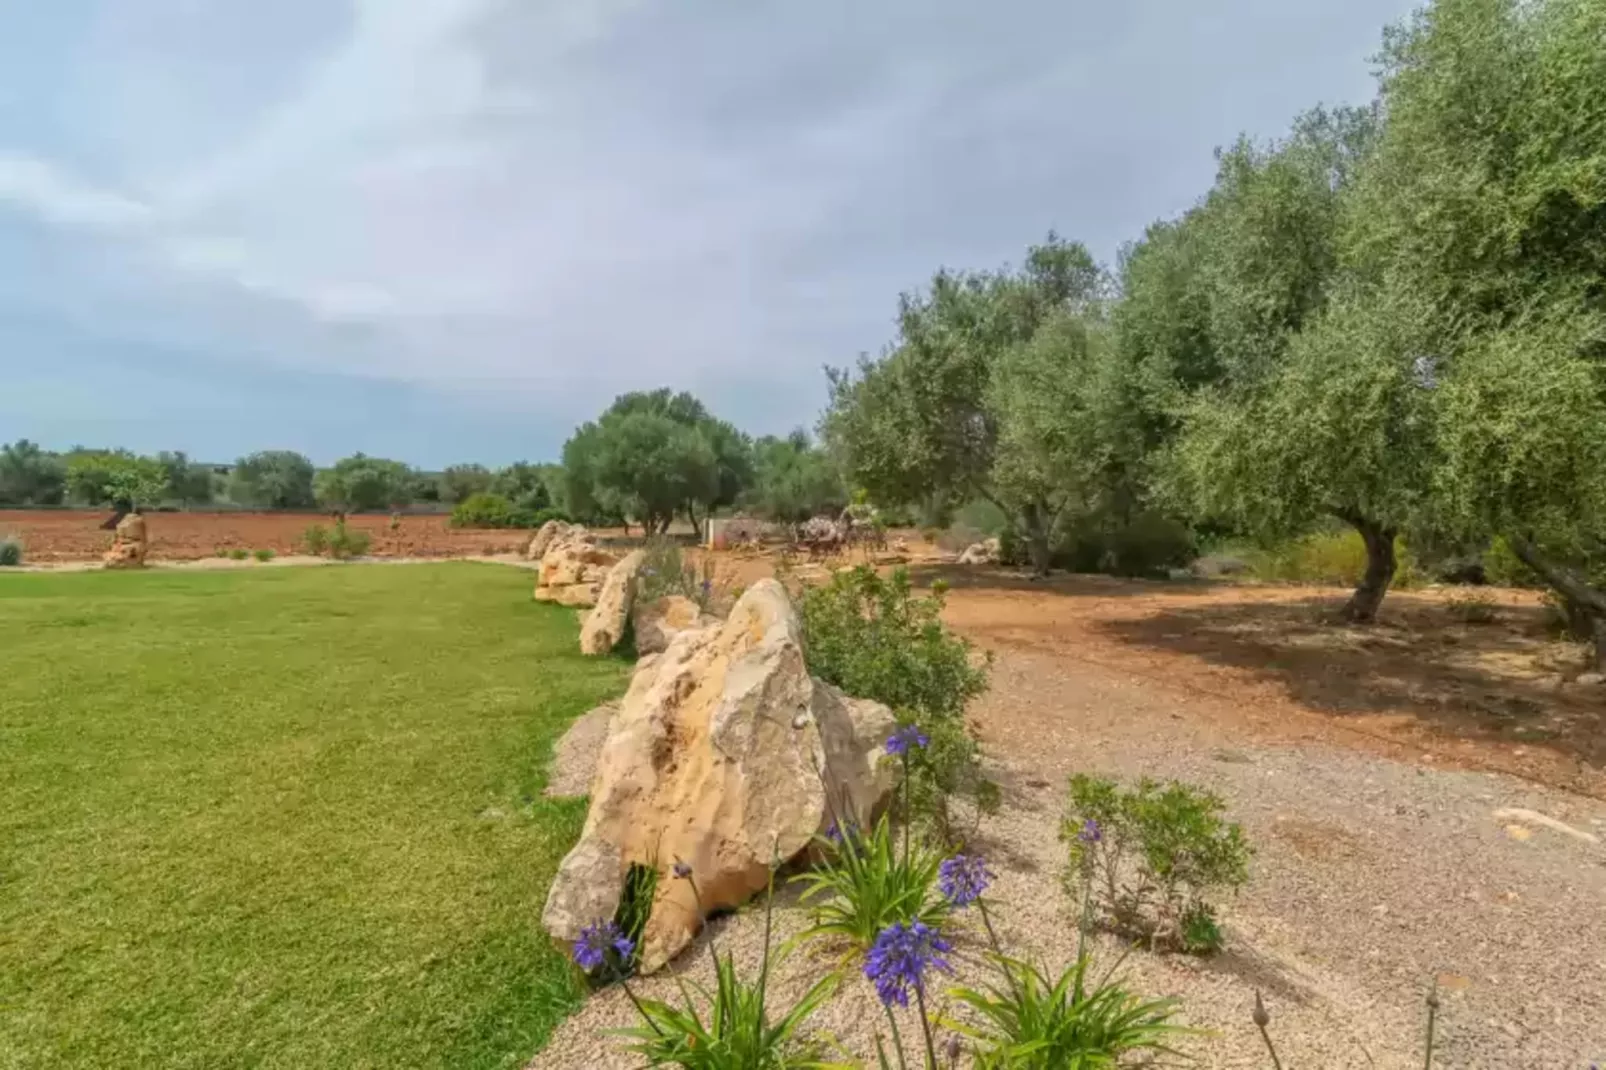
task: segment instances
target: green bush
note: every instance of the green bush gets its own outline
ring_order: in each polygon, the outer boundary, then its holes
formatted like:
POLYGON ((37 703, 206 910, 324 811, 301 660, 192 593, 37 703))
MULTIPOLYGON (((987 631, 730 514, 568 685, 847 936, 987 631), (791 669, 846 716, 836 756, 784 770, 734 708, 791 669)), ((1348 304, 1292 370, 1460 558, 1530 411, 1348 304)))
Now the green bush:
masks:
POLYGON ((903 842, 903 851, 887 817, 883 817, 866 833, 849 822, 846 828, 833 827, 831 836, 820 844, 821 859, 813 868, 793 879, 805 887, 801 902, 814 903, 812 926, 803 933, 804 938, 840 937, 862 950, 867 949, 887 926, 920 921, 935 927, 947 913, 947 903, 934 892, 941 857, 923 845, 903 842))
POLYGON ((537 529, 552 520, 572 523, 571 519, 563 510, 549 506, 537 506, 521 502, 515 502, 511 513, 512 527, 526 529, 537 529))
POLYGON ((20 540, 14 536, 9 536, 0 537, 0 567, 17 567, 23 563, 23 546, 20 540))
POLYGON ((450 515, 449 525, 454 528, 504 529, 514 526, 514 513, 512 504, 503 496, 486 492, 473 494, 457 504, 450 515))
POLYGON ((274 550, 267 548, 254 550, 253 555, 257 561, 265 563, 272 560, 277 555, 274 550))
POLYGON ((323 525, 315 524, 305 529, 301 538, 301 543, 305 553, 314 556, 323 556, 329 549, 330 533, 323 525))
POLYGON ((228 557, 233 560, 240 561, 246 560, 250 556, 250 552, 243 548, 236 547, 229 550, 228 557))
MULTIPOLYGON (((1360 533, 1346 527, 1342 530, 1312 533, 1274 546, 1250 549, 1241 554, 1256 577, 1265 581, 1347 587, 1357 585, 1363 578, 1367 563, 1367 552, 1360 533)), ((1395 545, 1397 568, 1393 584, 1394 588, 1407 588, 1421 583, 1421 574, 1412 554, 1402 539, 1397 538, 1395 545)))
POLYGON ((798 597, 804 633, 806 657, 810 672, 851 695, 873 699, 893 708, 901 723, 914 723, 929 736, 930 744, 911 754, 911 812, 936 823, 939 834, 950 841, 958 837, 949 801, 954 797, 969 797, 983 812, 996 806, 997 788, 981 773, 978 748, 962 718, 967 703, 987 689, 987 666, 974 664, 970 644, 948 632, 942 623, 943 591, 935 586, 929 596, 915 596, 907 571, 900 568, 884 579, 866 565, 834 575, 828 584, 803 588, 798 597))
POLYGON ((1246 882, 1251 851, 1238 824, 1223 819, 1224 803, 1218 796, 1178 781, 1162 785, 1145 777, 1132 789, 1124 789, 1114 780, 1078 774, 1071 778, 1061 837, 1070 844, 1069 882, 1084 902, 1084 910, 1097 909, 1118 932, 1145 938, 1151 945, 1201 952, 1215 950, 1221 943, 1214 910, 1205 896, 1222 889, 1236 890, 1246 882))
POLYGON ((1193 530, 1175 520, 1155 512, 1138 512, 1126 524, 1114 525, 1093 517, 1069 524, 1058 533, 1053 564, 1073 572, 1098 573, 1130 577, 1164 578, 1169 569, 1183 567, 1194 558, 1197 548, 1193 530))
POLYGON ((1544 586, 1543 582, 1519 559, 1504 537, 1495 537, 1481 558, 1486 582, 1496 586, 1520 588, 1536 588, 1544 586))
POLYGON ((336 521, 328 540, 328 551, 330 556, 337 559, 364 556, 371 547, 371 537, 365 532, 349 528, 343 518, 336 521))

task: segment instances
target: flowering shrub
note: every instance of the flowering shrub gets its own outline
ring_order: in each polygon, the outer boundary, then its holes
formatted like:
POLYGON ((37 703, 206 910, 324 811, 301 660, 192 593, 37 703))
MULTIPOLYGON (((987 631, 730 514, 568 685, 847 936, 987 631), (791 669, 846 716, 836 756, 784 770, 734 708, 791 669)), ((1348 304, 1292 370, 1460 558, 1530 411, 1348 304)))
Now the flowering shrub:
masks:
POLYGON ((653 537, 645 545, 645 557, 638 578, 638 598, 648 601, 671 595, 684 596, 697 603, 703 611, 724 615, 735 598, 724 581, 718 576, 712 556, 704 554, 697 565, 686 560, 678 543, 666 537, 653 537))
MULTIPOLYGON (((715 991, 695 982, 683 985, 684 1007, 639 997, 621 980, 644 1025, 620 1032, 632 1042, 629 1050, 646 1058, 650 1066, 678 1066, 692 1070, 799 1070, 821 1066, 822 1044, 802 1032, 808 1018, 835 991, 840 977, 833 972, 821 978, 789 1009, 772 1017, 767 1001, 767 987, 772 965, 770 934, 773 908, 773 868, 770 894, 766 899, 764 952, 758 978, 750 983, 740 979, 732 955, 714 955, 715 991), (696 1005, 699 1000, 708 1007, 706 1020, 696 1005)), ((691 880, 694 898, 701 903, 690 866, 677 861, 671 871, 675 879, 691 880)))
POLYGON ((1207 895, 1219 889, 1238 889, 1247 879, 1251 851, 1238 824, 1223 819, 1224 803, 1218 796, 1183 783, 1159 784, 1145 777, 1130 791, 1110 779, 1073 775, 1060 837, 1070 843, 1069 883, 1082 900, 1084 917, 1096 910, 1116 931, 1145 937, 1152 948, 1162 946, 1203 953, 1219 948, 1222 939, 1207 895))
POLYGON ((805 887, 801 900, 813 904, 813 925, 803 934, 807 938, 829 936, 842 937, 861 950, 870 947, 888 926, 915 923, 934 925, 947 913, 945 903, 932 892, 939 874, 940 856, 924 847, 911 848, 906 842, 901 856, 889 821, 884 816, 869 832, 832 827, 835 834, 820 845, 821 859, 815 867, 793 879, 805 887))

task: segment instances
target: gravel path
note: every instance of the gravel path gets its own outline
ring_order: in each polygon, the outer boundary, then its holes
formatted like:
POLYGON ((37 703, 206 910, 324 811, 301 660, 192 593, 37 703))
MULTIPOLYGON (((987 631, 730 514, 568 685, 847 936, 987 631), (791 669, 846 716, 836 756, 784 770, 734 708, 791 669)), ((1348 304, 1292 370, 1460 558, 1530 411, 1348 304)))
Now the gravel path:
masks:
MULTIPOLYGON (((976 724, 1007 782, 1005 812, 984 826, 1004 942, 1043 958, 1057 971, 1074 954, 1075 930, 1059 881, 1064 855, 1056 834, 1065 777, 1078 770, 1187 779, 1221 792, 1257 850, 1249 887, 1224 905, 1228 950, 1209 960, 1130 954, 1120 971, 1146 996, 1178 995, 1187 1022, 1208 1032, 1184 1042, 1203 1067, 1269 1066, 1248 1014, 1255 988, 1264 992, 1284 1067, 1420 1067, 1425 991, 1436 977, 1442 998, 1438 1067, 1583 1068, 1606 1056, 1606 804, 1498 774, 1444 770, 1306 740, 1297 724, 1268 722, 1257 732, 1241 710, 1143 678, 1038 653, 1000 650, 992 690, 975 711, 976 724), (1581 834, 1573 835, 1499 810, 1526 810, 1549 816, 1581 834)), ((605 1031, 634 1023, 623 992, 602 992, 562 1027, 531 1068, 635 1067, 605 1031)), ((857 1055, 868 1056, 883 1021, 871 987, 854 974, 815 1021, 857 1055)), ((712 925, 718 945, 755 971, 762 942, 762 914, 746 913, 712 925)), ((803 950, 777 972, 780 999, 790 998, 830 963, 803 950)), ((803 925, 803 914, 784 894, 774 920, 781 939, 803 925)), ((674 999, 675 980, 667 975, 640 981, 641 994, 674 999)), ((701 947, 680 968, 700 980, 708 975, 708 955, 701 947)), ((1120 950, 1104 940, 1101 961, 1114 962, 1120 950)))

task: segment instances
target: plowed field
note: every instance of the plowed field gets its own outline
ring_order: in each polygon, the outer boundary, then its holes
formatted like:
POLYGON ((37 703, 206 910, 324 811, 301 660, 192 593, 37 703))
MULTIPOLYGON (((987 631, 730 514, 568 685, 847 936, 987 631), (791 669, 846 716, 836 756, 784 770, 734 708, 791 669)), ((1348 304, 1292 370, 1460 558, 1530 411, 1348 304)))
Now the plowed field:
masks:
MULTIPOLYGON (((169 513, 147 512, 152 561, 183 561, 213 557, 234 549, 270 549, 281 555, 299 551, 303 533, 314 524, 330 525, 329 516, 313 513, 202 512, 169 513)), ((451 529, 442 515, 404 516, 393 533, 389 514, 350 516, 348 526, 368 533, 372 539, 371 555, 385 557, 457 557, 521 551, 528 540, 527 532, 451 529)), ((14 534, 22 539, 28 564, 94 560, 111 545, 112 533, 99 528, 111 513, 79 510, 0 510, 0 534, 14 534)))

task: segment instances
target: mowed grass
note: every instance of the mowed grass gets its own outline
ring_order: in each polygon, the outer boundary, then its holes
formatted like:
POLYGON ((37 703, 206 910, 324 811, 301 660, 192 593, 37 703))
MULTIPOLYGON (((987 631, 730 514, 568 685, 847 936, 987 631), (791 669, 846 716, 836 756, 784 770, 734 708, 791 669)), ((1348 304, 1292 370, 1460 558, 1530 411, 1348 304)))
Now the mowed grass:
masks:
POLYGON ((627 664, 579 656, 574 611, 530 602, 530 573, 482 563, 190 572, 0 575, 0 1068, 472 1068, 520 1066, 579 997, 566 964, 538 927, 544 896, 559 860, 578 835, 584 805, 540 797, 552 742, 574 716, 624 689, 627 664))

